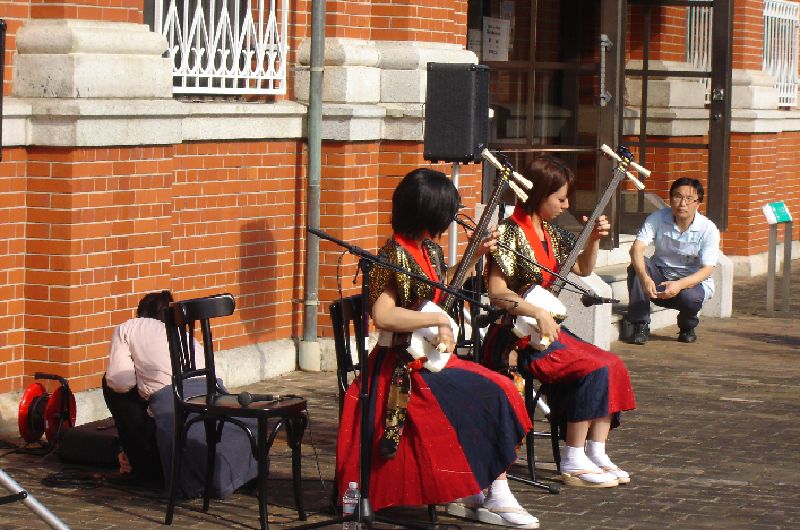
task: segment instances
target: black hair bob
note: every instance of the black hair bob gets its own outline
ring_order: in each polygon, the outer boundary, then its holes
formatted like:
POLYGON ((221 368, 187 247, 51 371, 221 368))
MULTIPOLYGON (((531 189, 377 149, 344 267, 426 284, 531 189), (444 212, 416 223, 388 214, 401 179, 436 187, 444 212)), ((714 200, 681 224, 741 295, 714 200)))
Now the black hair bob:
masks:
POLYGON ((392 202, 392 228, 394 232, 411 239, 417 239, 427 232, 432 237, 438 237, 447 229, 458 211, 460 203, 460 197, 456 188, 444 173, 426 168, 418 168, 408 173, 401 181, 393 193, 392 202))
POLYGON ((144 296, 139 302, 136 315, 140 318, 150 318, 159 320, 165 323, 167 311, 169 310, 170 304, 173 300, 173 296, 168 289, 163 291, 150 293, 144 296))

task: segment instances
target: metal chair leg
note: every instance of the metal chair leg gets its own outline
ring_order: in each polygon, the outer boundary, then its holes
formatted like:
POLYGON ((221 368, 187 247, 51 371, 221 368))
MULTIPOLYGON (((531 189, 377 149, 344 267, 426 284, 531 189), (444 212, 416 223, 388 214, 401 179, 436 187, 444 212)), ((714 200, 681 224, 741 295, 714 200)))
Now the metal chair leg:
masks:
MULTIPOLYGON (((528 479, 508 474, 508 479, 517 481, 535 487, 545 490, 552 494, 556 494, 560 492, 560 486, 556 484, 547 484, 537 480, 535 468, 535 454, 534 443, 536 432, 532 430, 526 434, 526 452, 528 468, 530 478, 528 479)), ((527 412, 533 424, 536 403, 541 396, 541 386, 534 396, 533 387, 533 380, 529 377, 525 377, 524 398, 527 412)), ((553 422, 550 422, 551 426, 551 434, 550 432, 551 443, 555 443, 558 448, 558 435, 557 430, 553 432, 553 422)), ((560 466, 558 460, 556 466, 560 466)))
POLYGON ((437 522, 437 516, 436 505, 432 504, 428 505, 428 512, 429 520, 434 526, 437 522))

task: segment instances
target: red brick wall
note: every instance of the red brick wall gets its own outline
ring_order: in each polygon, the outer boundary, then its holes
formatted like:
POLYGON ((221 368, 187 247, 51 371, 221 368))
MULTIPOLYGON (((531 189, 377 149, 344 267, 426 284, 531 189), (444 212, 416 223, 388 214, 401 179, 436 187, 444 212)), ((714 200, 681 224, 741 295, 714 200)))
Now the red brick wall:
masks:
MULTIPOLYGON (((686 7, 656 7, 652 10, 650 22, 650 34, 649 60, 685 61, 686 49, 685 45, 686 25, 686 7)), ((643 60, 644 20, 644 7, 640 5, 629 5, 628 12, 627 54, 629 59, 643 60)))
POLYGON ((294 254, 295 247, 302 249, 305 230, 304 204, 306 159, 302 142, 219 142, 183 144, 175 148, 175 178, 172 190, 172 286, 184 298, 227 292, 233 293, 237 304, 236 313, 224 323, 215 327, 215 336, 221 349, 291 337, 298 333, 300 305, 292 303, 302 295, 302 254, 294 254))
POLYGON ((121 22, 143 23, 143 1, 151 0, 72 0, 68 1, 50 0, 31 0, 23 3, 30 5, 32 18, 51 19, 69 19, 96 20, 121 22))
MULTIPOLYGON (((674 180, 683 177, 698 178, 707 188, 708 170, 708 154, 706 149, 668 148, 651 148, 647 150, 644 160, 636 148, 632 150, 636 161, 643 162, 646 168, 652 171, 651 176, 646 179, 646 188, 648 192, 655 193, 666 201, 668 197, 669 187, 674 180)), ((681 142, 706 142, 708 137, 648 137, 652 141, 681 142)), ((625 183, 626 189, 634 189, 631 183, 625 183)), ((705 213, 705 204, 702 204, 700 210, 705 213)))
POLYGON ((370 36, 373 40, 434 42, 466 45, 466 21, 467 0, 430 0, 422 3, 417 0, 375 0, 371 2, 370 36))
MULTIPOLYGON (((370 40, 452 43, 466 45, 466 0, 429 0, 423 3, 416 0, 328 0, 326 4, 326 36, 370 40)), ((307 0, 297 1, 290 16, 290 25, 294 32, 299 25, 305 26, 305 32, 301 28, 297 38, 310 37, 311 2, 307 0)))
MULTIPOLYGON (((768 228, 761 207, 768 202, 783 200, 795 219, 800 211, 800 161, 796 155, 800 150, 800 132, 776 134, 755 134, 733 133, 731 141, 731 163, 729 213, 729 230, 726 234, 726 248, 733 255, 751 255, 766 252, 768 243, 768 228)), ((796 230, 793 239, 799 239, 796 230)), ((783 237, 782 230, 778 236, 783 237)))
POLYGON ((22 149, 4 149, 3 154, 3 162, 0 166, 0 214, 3 228, 0 240, 0 394, 21 387, 24 365, 25 331, 24 321, 25 307, 25 224, 27 213, 25 209, 26 169, 26 152, 22 149))
POLYGON ((735 0, 733 12, 733 39, 732 62, 734 68, 761 70, 763 62, 763 35, 764 31, 763 18, 763 0, 735 0))
POLYGON ((28 149, 25 300, 25 374, 41 371, 52 372, 69 377, 75 390, 96 387, 105 368, 111 327, 130 317, 141 293, 156 289, 170 288, 170 244, 172 197, 172 147, 81 149, 33 148, 28 149))

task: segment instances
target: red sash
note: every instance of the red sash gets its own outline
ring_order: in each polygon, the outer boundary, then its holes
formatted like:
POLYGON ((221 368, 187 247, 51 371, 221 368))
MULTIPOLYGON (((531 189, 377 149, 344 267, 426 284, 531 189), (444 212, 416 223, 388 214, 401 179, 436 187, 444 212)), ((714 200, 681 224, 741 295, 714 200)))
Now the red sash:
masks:
MULTIPOLYGON (((425 246, 418 246, 414 240, 407 238, 400 234, 394 233, 393 237, 403 248, 407 250, 414 260, 421 268, 428 278, 436 282, 440 282, 439 276, 432 264, 425 246)), ((434 289, 434 301, 438 301, 442 292, 438 289, 434 289)))
MULTIPOLYGON (((533 251, 536 262, 554 271, 557 271, 558 264, 553 252, 553 247, 549 232, 542 225, 542 229, 547 245, 546 251, 534 228, 531 217, 527 214, 521 206, 517 205, 513 213, 510 217, 513 221, 521 227, 533 251)), ((541 270, 543 280, 542 287, 546 288, 551 284, 554 279, 553 275, 543 270, 541 270)))

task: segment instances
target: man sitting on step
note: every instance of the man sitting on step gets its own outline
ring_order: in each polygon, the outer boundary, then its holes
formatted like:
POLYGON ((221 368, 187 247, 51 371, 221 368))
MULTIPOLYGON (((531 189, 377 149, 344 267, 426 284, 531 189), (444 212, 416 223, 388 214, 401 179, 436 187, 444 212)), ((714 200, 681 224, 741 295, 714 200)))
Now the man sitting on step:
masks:
POLYGON ((698 315, 703 303, 713 295, 714 285, 711 276, 718 260, 720 237, 719 231, 713 222, 698 212, 698 208, 704 197, 704 188, 697 179, 682 177, 673 182, 670 188, 670 205, 649 215, 642 226, 630 251, 631 264, 628 268, 629 305, 627 319, 633 326, 633 332, 629 339, 630 343, 641 345, 647 342, 649 335, 650 313, 650 301, 661 307, 679 310, 677 322, 680 329, 678 341, 687 343, 696 342, 695 328, 699 322, 698 315), (652 258, 644 257, 644 250, 651 243, 655 244, 655 252, 652 258))

